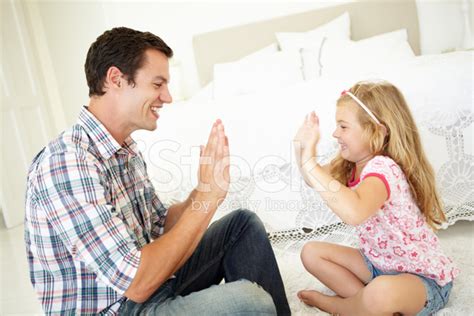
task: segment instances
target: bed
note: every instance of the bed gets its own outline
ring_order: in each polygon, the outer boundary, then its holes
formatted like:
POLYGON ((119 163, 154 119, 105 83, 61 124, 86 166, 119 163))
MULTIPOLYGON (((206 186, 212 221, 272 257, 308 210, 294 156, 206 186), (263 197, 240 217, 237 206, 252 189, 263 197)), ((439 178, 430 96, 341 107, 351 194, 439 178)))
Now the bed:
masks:
POLYGON ((202 90, 187 101, 172 105, 162 111, 156 133, 138 132, 134 136, 145 156, 150 176, 162 201, 168 205, 185 199, 195 185, 200 144, 204 143, 212 123, 218 117, 225 123, 232 153, 231 184, 228 196, 217 212, 215 220, 235 209, 246 208, 256 212, 265 224, 279 262, 292 312, 296 315, 325 314, 299 302, 295 295, 299 289, 312 288, 328 293, 327 289, 304 270, 299 258, 300 247, 310 240, 323 240, 356 246, 353 231, 331 212, 317 194, 304 184, 294 162, 291 139, 306 113, 315 110, 320 117, 322 138, 318 148, 321 163, 329 161, 338 149, 331 136, 334 125, 335 101, 342 90, 363 79, 385 79, 399 87, 405 95, 417 122, 425 149, 434 168, 448 218, 441 234, 444 249, 456 261, 462 272, 456 282, 449 305, 438 315, 470 314, 474 312, 469 301, 472 296, 473 248, 467 233, 471 232, 474 215, 474 195, 472 63, 473 52, 455 52, 447 54, 420 56, 419 33, 415 1, 365 1, 350 3, 198 35, 193 40, 195 58, 202 90), (464 235, 456 235, 457 221, 470 221, 462 224, 464 235))

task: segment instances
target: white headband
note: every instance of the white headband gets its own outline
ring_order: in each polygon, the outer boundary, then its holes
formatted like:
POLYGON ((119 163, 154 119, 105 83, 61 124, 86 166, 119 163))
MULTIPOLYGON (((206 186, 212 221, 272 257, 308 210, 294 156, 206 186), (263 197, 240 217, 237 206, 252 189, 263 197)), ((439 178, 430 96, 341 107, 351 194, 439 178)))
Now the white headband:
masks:
POLYGON ((345 90, 341 93, 343 94, 347 94, 357 103, 361 106, 364 110, 377 124, 381 125, 381 124, 377 118, 375 116, 368 108, 368 107, 363 104, 357 97, 350 92, 345 90))

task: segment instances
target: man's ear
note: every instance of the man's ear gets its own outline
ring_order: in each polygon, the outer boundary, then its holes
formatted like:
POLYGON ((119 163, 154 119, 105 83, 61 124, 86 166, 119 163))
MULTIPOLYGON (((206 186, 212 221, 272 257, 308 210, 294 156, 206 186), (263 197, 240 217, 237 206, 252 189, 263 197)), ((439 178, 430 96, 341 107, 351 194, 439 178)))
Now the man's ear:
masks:
POLYGON ((124 86, 123 78, 123 74, 120 70, 120 69, 115 66, 110 66, 107 72, 104 83, 104 89, 106 90, 115 89, 119 89, 123 86, 124 86))

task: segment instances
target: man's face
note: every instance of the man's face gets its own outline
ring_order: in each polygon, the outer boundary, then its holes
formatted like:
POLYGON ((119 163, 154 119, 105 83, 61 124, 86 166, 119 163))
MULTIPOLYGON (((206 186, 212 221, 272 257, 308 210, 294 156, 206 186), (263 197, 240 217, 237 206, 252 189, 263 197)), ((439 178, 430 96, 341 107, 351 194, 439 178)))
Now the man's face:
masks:
POLYGON ((142 67, 136 72, 135 79, 135 84, 126 85, 120 97, 120 103, 123 104, 124 110, 123 114, 128 128, 133 131, 143 129, 152 131, 156 129, 159 116, 158 112, 165 103, 172 103, 172 98, 168 89, 169 78, 169 65, 168 58, 162 52, 152 49, 148 49, 145 53, 145 61, 142 67))

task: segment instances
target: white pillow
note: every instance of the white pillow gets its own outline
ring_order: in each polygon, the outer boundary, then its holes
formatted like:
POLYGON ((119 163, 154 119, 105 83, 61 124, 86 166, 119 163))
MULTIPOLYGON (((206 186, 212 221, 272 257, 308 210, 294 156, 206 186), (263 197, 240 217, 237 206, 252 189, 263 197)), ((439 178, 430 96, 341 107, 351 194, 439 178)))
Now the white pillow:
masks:
POLYGON ((302 65, 302 74, 305 81, 308 81, 322 76, 322 67, 320 57, 322 48, 326 38, 323 38, 320 43, 320 47, 310 48, 303 48, 300 50, 302 65))
POLYGON ((299 52, 275 52, 262 59, 254 56, 232 63, 216 64, 214 67, 214 98, 216 99, 276 89, 298 82, 303 81, 301 70, 301 58, 299 52))
POLYGON ((346 11, 345 13, 326 24, 323 25, 313 30, 306 32, 281 32, 275 33, 279 46, 282 51, 286 51, 290 50, 294 51, 298 51, 303 48, 314 47, 319 47, 322 39, 326 37, 345 39, 350 39, 350 16, 346 11))
POLYGON ((210 82, 200 89, 187 100, 191 100, 196 101, 201 101, 212 100, 213 98, 214 86, 214 82, 212 81, 210 82))
MULTIPOLYGON (((240 59, 237 63, 242 62, 246 62, 253 63, 257 64, 265 60, 268 56, 278 52, 278 45, 275 43, 273 43, 255 52, 240 59)), ((214 82, 212 81, 202 88, 189 99, 195 101, 201 101, 212 100, 214 97, 214 82)))
POLYGON ((323 75, 326 76, 339 76, 341 77, 374 69, 377 69, 388 64, 407 58, 411 58, 415 56, 407 40, 407 33, 405 29, 399 30, 371 37, 363 40, 357 41, 329 38, 324 39, 320 48, 306 48, 302 50, 303 73, 306 80, 323 75))
POLYGON ((273 43, 261 49, 242 58, 238 61, 246 62, 250 62, 257 63, 264 61, 269 56, 270 56, 279 51, 278 49, 278 45, 275 43, 273 43))

